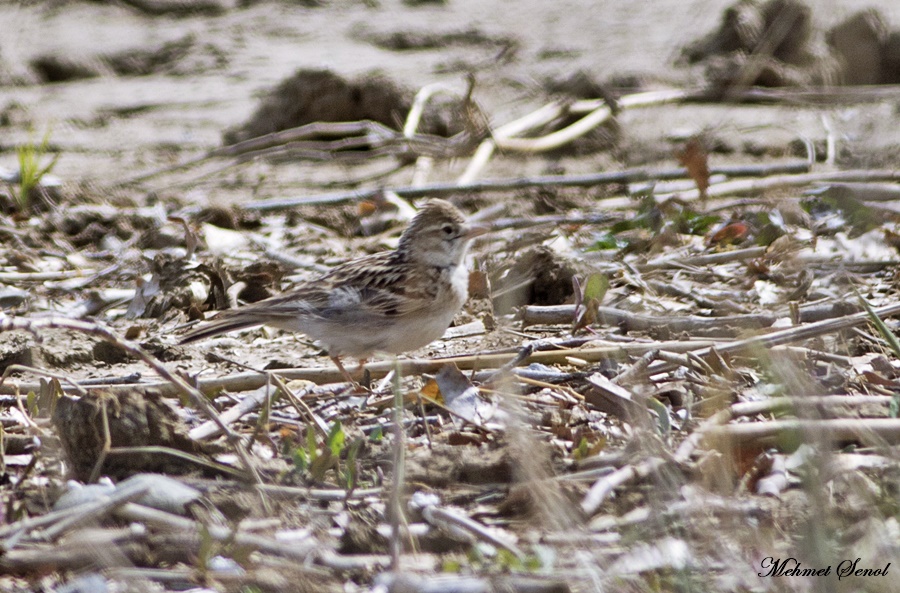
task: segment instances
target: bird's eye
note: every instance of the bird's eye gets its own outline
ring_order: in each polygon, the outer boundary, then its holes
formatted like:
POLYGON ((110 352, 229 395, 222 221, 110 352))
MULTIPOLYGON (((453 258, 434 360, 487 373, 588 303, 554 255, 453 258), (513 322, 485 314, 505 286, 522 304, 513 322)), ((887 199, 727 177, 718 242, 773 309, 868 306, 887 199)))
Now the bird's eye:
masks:
POLYGON ((449 238, 454 235, 455 231, 453 224, 445 223, 447 224, 442 225, 440 229, 444 236, 449 238))

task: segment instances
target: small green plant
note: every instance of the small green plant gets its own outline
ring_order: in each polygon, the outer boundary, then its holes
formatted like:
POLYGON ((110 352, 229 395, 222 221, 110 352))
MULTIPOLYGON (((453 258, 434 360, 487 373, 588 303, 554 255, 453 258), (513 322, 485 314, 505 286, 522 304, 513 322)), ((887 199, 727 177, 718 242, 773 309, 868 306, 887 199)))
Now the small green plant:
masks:
POLYGON ((313 425, 308 426, 306 432, 305 445, 296 447, 293 451, 293 459, 296 470, 307 473, 311 479, 318 482, 324 481, 329 470, 333 471, 339 485, 348 489, 352 489, 356 487, 358 479, 358 466, 357 461, 358 453, 363 441, 359 438, 348 445, 346 439, 346 435, 340 422, 334 422, 320 447, 317 441, 313 425), (346 450, 345 461, 341 463, 341 458, 346 450))
POLYGON ((54 155, 48 164, 42 165, 49 148, 51 132, 49 127, 38 146, 30 143, 21 145, 16 149, 20 176, 20 186, 17 198, 17 205, 20 211, 25 211, 30 208, 32 191, 40 185, 42 178, 52 170, 58 161, 59 154, 54 155))

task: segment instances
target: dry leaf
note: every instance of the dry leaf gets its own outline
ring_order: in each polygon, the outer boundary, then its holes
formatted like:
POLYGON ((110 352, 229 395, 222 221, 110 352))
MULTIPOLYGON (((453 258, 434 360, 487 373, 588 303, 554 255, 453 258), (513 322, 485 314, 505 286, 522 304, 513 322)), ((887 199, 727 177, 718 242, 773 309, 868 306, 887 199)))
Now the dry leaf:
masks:
POLYGON ((694 136, 687 141, 681 150, 676 151, 675 155, 678 160, 687 170, 688 174, 695 183, 700 194, 701 199, 706 199, 707 195, 707 190, 710 184, 710 174, 708 164, 708 157, 707 153, 698 137, 694 136))

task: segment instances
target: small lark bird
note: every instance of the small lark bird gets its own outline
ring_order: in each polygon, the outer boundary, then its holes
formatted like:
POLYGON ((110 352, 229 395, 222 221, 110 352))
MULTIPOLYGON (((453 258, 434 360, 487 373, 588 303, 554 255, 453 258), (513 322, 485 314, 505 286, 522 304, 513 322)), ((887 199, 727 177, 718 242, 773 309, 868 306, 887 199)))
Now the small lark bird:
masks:
POLYGON ((345 378, 355 382, 339 360, 342 355, 364 360, 377 352, 395 354, 420 348, 441 337, 468 297, 468 273, 463 262, 471 239, 487 232, 487 227, 467 223, 462 213, 447 201, 434 199, 425 204, 402 234, 397 249, 347 261, 318 279, 306 282, 285 293, 239 308, 223 312, 212 322, 191 331, 182 338, 181 343, 191 342, 231 331, 259 325, 268 325, 286 330, 301 332, 323 344, 345 378))

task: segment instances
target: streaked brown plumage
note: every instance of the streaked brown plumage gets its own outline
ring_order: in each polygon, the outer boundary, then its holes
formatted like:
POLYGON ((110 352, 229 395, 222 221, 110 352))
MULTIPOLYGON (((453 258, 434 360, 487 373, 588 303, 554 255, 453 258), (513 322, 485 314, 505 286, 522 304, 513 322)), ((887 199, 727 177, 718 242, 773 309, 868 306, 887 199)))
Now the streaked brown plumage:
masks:
POLYGON ((185 343, 256 325, 266 325, 304 333, 322 344, 345 376, 352 381, 340 361, 340 355, 364 359, 377 352, 395 354, 420 348, 441 337, 468 296, 468 274, 464 265, 465 254, 472 239, 486 232, 486 227, 468 224, 460 211, 447 201, 434 199, 426 203, 401 235, 397 249, 352 260, 338 266, 319 278, 299 285, 290 291, 243 307, 223 312, 212 322, 188 332, 180 342, 185 343))

